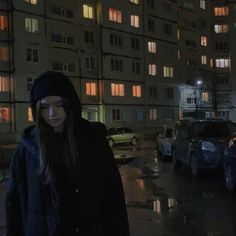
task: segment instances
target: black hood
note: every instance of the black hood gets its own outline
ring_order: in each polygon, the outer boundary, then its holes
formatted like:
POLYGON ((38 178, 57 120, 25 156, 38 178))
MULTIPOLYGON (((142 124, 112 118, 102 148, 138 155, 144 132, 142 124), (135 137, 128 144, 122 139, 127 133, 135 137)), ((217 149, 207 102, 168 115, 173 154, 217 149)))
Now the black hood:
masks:
POLYGON ((34 120, 36 119, 36 105, 37 101, 38 101, 44 97, 49 96, 58 96, 69 99, 68 100, 74 116, 75 125, 79 123, 81 119, 81 105, 80 100, 76 91, 72 83, 68 77, 62 73, 58 72, 51 71, 47 71, 39 76, 35 81, 32 88, 30 97, 33 116, 34 120))

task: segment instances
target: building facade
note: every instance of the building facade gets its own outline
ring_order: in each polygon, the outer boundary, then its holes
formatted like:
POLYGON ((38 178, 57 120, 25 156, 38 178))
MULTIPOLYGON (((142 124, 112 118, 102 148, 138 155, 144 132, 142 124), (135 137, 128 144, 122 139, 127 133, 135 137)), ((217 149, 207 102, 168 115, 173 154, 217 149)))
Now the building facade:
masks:
POLYGON ((235 46, 227 44, 227 50, 222 52, 214 48, 225 44, 217 44, 212 42, 222 42, 222 38, 229 40, 235 37, 235 22, 235 3, 226 1, 186 0, 177 1, 173 0, 95 0, 0 0, 0 126, 1 140, 17 140, 23 128, 33 123, 29 100, 29 95, 34 79, 45 70, 61 71, 68 75, 74 84, 81 99, 83 107, 82 116, 90 121, 101 121, 109 127, 120 126, 128 126, 147 133, 153 133, 165 124, 172 124, 179 118, 192 111, 201 110, 209 116, 214 112, 234 119, 234 100, 236 95, 233 89, 233 78, 235 73, 233 69, 235 46), (229 15, 217 17, 215 13, 215 7, 229 7, 229 15), (215 32, 218 21, 227 24, 230 32, 220 33, 215 32), (230 59, 230 70, 216 67, 222 64, 221 59, 230 59), (221 104, 223 98, 216 99, 226 93, 230 102, 221 104), (226 76, 231 83, 223 86, 215 81, 223 81, 226 76), (201 86, 195 87, 198 80, 202 81, 201 86))

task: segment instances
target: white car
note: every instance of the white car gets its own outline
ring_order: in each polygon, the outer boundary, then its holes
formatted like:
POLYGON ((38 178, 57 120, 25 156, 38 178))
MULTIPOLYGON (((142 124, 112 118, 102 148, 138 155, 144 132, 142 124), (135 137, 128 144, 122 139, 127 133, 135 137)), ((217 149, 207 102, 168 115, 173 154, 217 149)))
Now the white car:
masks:
POLYGON ((141 134, 129 128, 125 127, 120 127, 118 128, 111 128, 107 130, 107 139, 109 143, 109 144, 112 148, 115 144, 127 143, 129 143, 132 145, 137 145, 137 144, 141 139, 141 134))
POLYGON ((157 153, 163 158, 167 157, 171 157, 172 155, 172 146, 173 142, 172 135, 173 128, 164 127, 164 132, 157 135, 156 142, 157 153))

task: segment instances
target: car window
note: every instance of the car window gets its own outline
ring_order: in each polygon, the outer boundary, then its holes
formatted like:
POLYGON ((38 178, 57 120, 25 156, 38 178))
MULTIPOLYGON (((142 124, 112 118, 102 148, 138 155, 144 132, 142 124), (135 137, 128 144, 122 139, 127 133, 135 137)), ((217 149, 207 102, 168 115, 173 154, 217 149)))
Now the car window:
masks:
POLYGON ((231 136, 235 136, 236 134, 236 125, 234 123, 230 123, 228 124, 229 128, 229 129, 231 136))
POLYGON ((127 133, 132 133, 133 131, 129 128, 124 128, 124 132, 127 133))
POLYGON ((193 136, 195 137, 202 138, 221 137, 229 137, 230 135, 229 127, 228 126, 226 122, 195 122, 192 127, 193 129, 193 136))
POLYGON ((125 131, 122 131, 125 129, 121 128, 117 128, 117 134, 121 134, 125 131))
POLYGON ((110 128, 107 130, 107 134, 110 135, 114 135, 116 133, 116 129, 114 128, 110 128))

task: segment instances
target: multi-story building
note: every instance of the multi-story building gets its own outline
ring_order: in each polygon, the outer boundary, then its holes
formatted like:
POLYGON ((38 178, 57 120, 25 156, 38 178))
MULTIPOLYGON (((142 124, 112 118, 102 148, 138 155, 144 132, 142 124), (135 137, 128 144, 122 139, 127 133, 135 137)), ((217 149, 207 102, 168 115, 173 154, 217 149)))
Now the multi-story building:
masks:
POLYGON ((232 120, 236 122, 236 85, 235 78, 236 68, 235 70, 236 62, 236 48, 234 43, 236 36, 236 1, 213 1, 213 14, 214 30, 213 34, 215 39, 213 47, 214 47, 215 69, 215 78, 216 94, 215 109, 218 114, 219 115, 232 120))
MULTIPOLYGON (((117 126, 129 126, 147 132, 154 132, 165 124, 172 123, 181 116, 197 108, 205 112, 225 111, 216 101, 216 91, 211 84, 215 85, 214 65, 218 66, 218 58, 212 45, 215 37, 221 35, 213 32, 212 24, 217 18, 213 13, 214 6, 213 1, 199 0, 183 0, 179 1, 169 0, 156 1, 152 0, 83 0, 79 1, 65 0, 0 0, 0 126, 1 140, 18 139, 20 133, 25 126, 32 124, 32 117, 29 101, 29 93, 36 76, 46 70, 61 71, 68 75, 74 84, 80 97, 83 107, 82 116, 90 120, 104 122, 108 127, 117 126), (201 87, 194 86, 197 79, 202 81, 201 87)), ((233 12, 227 17, 219 17, 227 23, 235 17, 233 12)), ((230 5, 235 12, 235 4, 225 2, 220 5, 230 5)), ((235 33, 232 31, 228 36, 233 38, 235 33)), ((231 102, 235 97, 232 90, 231 102)), ((235 108, 231 105, 232 115, 235 108)))

